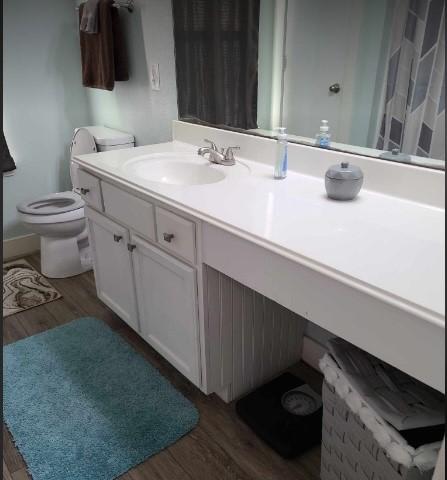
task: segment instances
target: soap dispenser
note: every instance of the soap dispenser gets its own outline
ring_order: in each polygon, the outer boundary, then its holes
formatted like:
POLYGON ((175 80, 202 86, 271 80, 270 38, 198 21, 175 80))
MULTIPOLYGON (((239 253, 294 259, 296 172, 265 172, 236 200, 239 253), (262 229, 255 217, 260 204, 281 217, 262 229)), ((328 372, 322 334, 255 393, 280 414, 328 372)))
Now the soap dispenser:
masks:
POLYGON ((329 128, 328 121, 326 120, 322 120, 320 128, 320 130, 316 136, 316 145, 320 147, 321 148, 329 148, 330 146, 330 139, 331 135, 329 132, 329 128))
POLYGON ((278 131, 277 140, 276 153, 274 175, 274 179, 282 179, 286 178, 287 174, 288 164, 288 142, 287 137, 286 128, 282 127, 278 127, 276 130, 278 131))

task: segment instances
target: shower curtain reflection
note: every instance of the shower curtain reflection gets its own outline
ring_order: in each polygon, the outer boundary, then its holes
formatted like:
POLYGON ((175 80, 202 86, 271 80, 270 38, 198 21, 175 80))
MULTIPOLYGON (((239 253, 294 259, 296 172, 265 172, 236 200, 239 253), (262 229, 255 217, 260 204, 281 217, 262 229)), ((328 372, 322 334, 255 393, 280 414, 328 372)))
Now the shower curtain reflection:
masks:
POLYGON ((382 123, 377 142, 377 148, 388 150, 397 149, 408 154, 445 160, 445 55, 444 51, 445 25, 445 0, 413 0, 404 2, 397 2, 395 8, 389 57, 384 111, 382 123))

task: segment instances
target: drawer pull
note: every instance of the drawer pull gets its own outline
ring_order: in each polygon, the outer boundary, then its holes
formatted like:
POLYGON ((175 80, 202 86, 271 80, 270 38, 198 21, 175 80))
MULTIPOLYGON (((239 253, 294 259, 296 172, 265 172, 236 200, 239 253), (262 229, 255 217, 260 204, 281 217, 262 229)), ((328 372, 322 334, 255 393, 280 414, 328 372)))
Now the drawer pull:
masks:
POLYGON ((123 237, 120 235, 118 235, 114 234, 113 237, 115 242, 117 242, 117 243, 121 241, 123 237))
POLYGON ((81 194, 85 195, 90 192, 90 190, 86 188, 81 188, 80 190, 81 194))
POLYGON ((169 243, 174 239, 175 235, 171 233, 163 233, 163 237, 165 241, 169 243))
POLYGON ((132 244, 128 244, 127 247, 129 252, 133 252, 133 251, 136 247, 136 245, 132 244))

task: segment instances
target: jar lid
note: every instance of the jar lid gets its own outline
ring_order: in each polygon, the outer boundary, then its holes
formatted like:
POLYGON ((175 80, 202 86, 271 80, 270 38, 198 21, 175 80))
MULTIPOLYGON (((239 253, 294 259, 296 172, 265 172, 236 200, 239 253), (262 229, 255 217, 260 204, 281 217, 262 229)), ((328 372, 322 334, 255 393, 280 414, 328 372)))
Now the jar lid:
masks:
POLYGON ((348 162, 343 162, 340 164, 331 166, 326 172, 326 176, 330 178, 342 180, 357 180, 363 178, 363 174, 362 170, 358 167, 354 165, 352 165, 348 162))

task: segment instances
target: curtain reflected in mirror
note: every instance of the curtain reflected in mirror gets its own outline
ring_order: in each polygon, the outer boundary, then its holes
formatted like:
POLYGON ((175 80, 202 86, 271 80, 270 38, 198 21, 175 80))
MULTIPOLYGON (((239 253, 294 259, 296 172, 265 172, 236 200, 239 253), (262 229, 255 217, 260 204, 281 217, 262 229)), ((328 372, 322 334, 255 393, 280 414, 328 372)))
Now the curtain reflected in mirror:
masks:
POLYGON ((259 14, 260 0, 173 0, 174 30, 179 114, 180 118, 203 121, 210 124, 245 129, 257 128, 258 56, 259 14))

